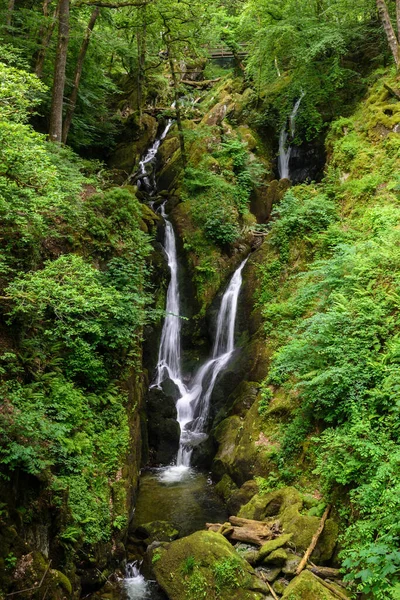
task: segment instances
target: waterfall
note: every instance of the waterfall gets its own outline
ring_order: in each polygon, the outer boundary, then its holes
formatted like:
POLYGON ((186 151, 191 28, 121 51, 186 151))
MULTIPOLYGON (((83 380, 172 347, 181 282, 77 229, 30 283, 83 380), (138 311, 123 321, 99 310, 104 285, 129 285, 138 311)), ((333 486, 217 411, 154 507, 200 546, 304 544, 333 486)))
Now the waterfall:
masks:
POLYGON ((181 368, 181 320, 179 316, 180 310, 180 299, 178 281, 178 267, 175 235, 173 227, 165 214, 165 202, 161 207, 161 213, 165 222, 165 243, 164 247, 167 258, 171 276, 167 292, 166 311, 166 315, 163 326, 159 350, 156 379, 154 385, 160 387, 162 382, 169 377, 177 386, 182 395, 187 391, 182 381, 181 368))
POLYGON ((226 367, 235 349, 234 338, 238 299, 242 283, 242 271, 248 259, 245 259, 234 274, 223 296, 217 319, 217 327, 212 356, 197 372, 187 392, 177 402, 178 418, 181 428, 180 446, 177 459, 177 466, 189 467, 193 448, 204 440, 207 436, 205 431, 209 414, 210 400, 218 376, 226 367))
POLYGON ((173 119, 169 119, 161 135, 157 138, 139 163, 139 171, 136 176, 139 189, 144 188, 145 191, 151 196, 155 194, 157 189, 156 182, 156 163, 157 155, 160 145, 167 135, 173 123, 173 119))
POLYGON ((141 600, 151 597, 147 582, 143 576, 140 572, 141 563, 134 561, 126 565, 126 570, 124 584, 125 589, 129 600, 141 600))
MULTIPOLYGON (((290 169, 289 164, 292 151, 292 147, 290 143, 288 144, 289 133, 287 129, 287 123, 286 121, 280 132, 279 145, 279 156, 278 163, 280 179, 290 179, 290 169)), ((305 94, 304 90, 298 100, 297 100, 289 117, 291 142, 294 138, 296 117, 301 104, 301 102, 305 94)))

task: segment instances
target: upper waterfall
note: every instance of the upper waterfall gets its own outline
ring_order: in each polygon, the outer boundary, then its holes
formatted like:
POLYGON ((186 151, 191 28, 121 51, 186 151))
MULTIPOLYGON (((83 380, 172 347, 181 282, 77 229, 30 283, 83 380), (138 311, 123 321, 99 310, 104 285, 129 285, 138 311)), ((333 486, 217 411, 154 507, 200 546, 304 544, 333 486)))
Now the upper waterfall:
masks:
MULTIPOLYGON (((279 154, 278 163, 280 179, 290 179, 290 159, 292 151, 292 144, 288 144, 289 132, 287 126, 287 122, 285 122, 280 132, 279 145, 279 154)), ((290 133, 291 141, 293 141, 295 134, 296 117, 300 107, 303 98, 305 94, 304 90, 294 105, 293 109, 289 117, 290 133)))

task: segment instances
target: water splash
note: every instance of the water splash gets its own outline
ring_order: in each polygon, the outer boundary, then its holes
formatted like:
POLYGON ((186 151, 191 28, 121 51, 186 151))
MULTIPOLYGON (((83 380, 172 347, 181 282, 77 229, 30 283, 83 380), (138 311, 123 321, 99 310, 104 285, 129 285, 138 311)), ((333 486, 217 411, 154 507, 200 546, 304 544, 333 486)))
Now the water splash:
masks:
MULTIPOLYGON (((279 145, 279 155, 278 164, 280 179, 290 179, 290 168, 289 164, 292 151, 292 147, 290 143, 288 145, 289 132, 287 128, 287 123, 286 121, 280 132, 279 145)), ((289 117, 289 121, 291 141, 294 139, 296 118, 298 112, 303 98, 305 94, 304 90, 298 100, 297 100, 289 117)))
POLYGON ((129 600, 143 600, 147 598, 151 598, 151 594, 148 583, 140 572, 141 563, 134 561, 126 565, 126 572, 124 582, 124 587, 129 600))

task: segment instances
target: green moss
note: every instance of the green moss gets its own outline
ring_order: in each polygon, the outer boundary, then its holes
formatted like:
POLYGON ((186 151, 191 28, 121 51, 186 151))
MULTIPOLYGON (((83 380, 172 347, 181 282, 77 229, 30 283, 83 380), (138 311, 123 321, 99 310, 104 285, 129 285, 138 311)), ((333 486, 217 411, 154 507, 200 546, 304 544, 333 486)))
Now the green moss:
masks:
POLYGON ((274 539, 269 541, 262 545, 259 551, 258 558, 259 561, 263 561, 266 557, 275 551, 288 543, 292 539, 292 534, 284 534, 274 539))
POLYGON ((263 563, 266 564, 271 565, 269 564, 280 566, 282 567, 286 562, 288 558, 288 554, 287 553, 283 548, 280 548, 272 552, 267 556, 264 558, 263 563))
POLYGON ((158 582, 171 600, 187 600, 198 597, 217 598, 224 600, 231 600, 233 593, 236 600, 260 600, 267 593, 267 588, 255 575, 251 566, 237 554, 228 541, 220 534, 204 531, 200 531, 190 536, 171 543, 157 550, 161 558, 154 565, 154 571, 158 582), (189 557, 192 567, 186 574, 182 574, 182 566, 188 563, 189 557))
POLYGON ((310 573, 304 570, 299 576, 294 578, 284 592, 283 596, 283 600, 334 600, 337 598, 319 583, 317 579, 310 573))

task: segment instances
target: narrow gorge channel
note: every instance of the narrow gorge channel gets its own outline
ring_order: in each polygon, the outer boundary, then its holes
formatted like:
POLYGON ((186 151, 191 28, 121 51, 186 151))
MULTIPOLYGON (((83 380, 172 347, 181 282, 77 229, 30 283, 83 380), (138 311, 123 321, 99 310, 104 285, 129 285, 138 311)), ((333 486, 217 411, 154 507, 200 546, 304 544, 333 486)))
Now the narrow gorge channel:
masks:
MULTIPOLYGON (((207 428, 212 394, 218 378, 227 366, 235 350, 235 330, 239 296, 242 285, 242 272, 248 259, 243 260, 233 274, 222 296, 216 320, 215 337, 210 358, 193 373, 182 373, 182 324, 179 282, 179 267, 176 234, 167 213, 167 201, 157 200, 157 168, 158 150, 173 124, 173 120, 169 120, 162 132, 140 162, 137 177, 137 186, 148 194, 150 206, 160 214, 164 223, 164 239, 163 248, 170 276, 166 297, 165 316, 160 339, 156 371, 150 388, 162 391, 164 382, 172 383, 176 390, 177 419, 180 429, 179 449, 173 464, 144 470, 141 477, 139 491, 132 528, 137 533, 144 524, 167 523, 174 526, 180 537, 186 536, 204 528, 207 522, 224 521, 228 515, 222 500, 215 494, 210 476, 192 466, 192 455, 194 448, 206 441, 208 436, 207 428)), ((129 599, 150 598, 155 600, 164 597, 155 582, 147 580, 142 573, 142 560, 127 562, 124 589, 129 599)))

